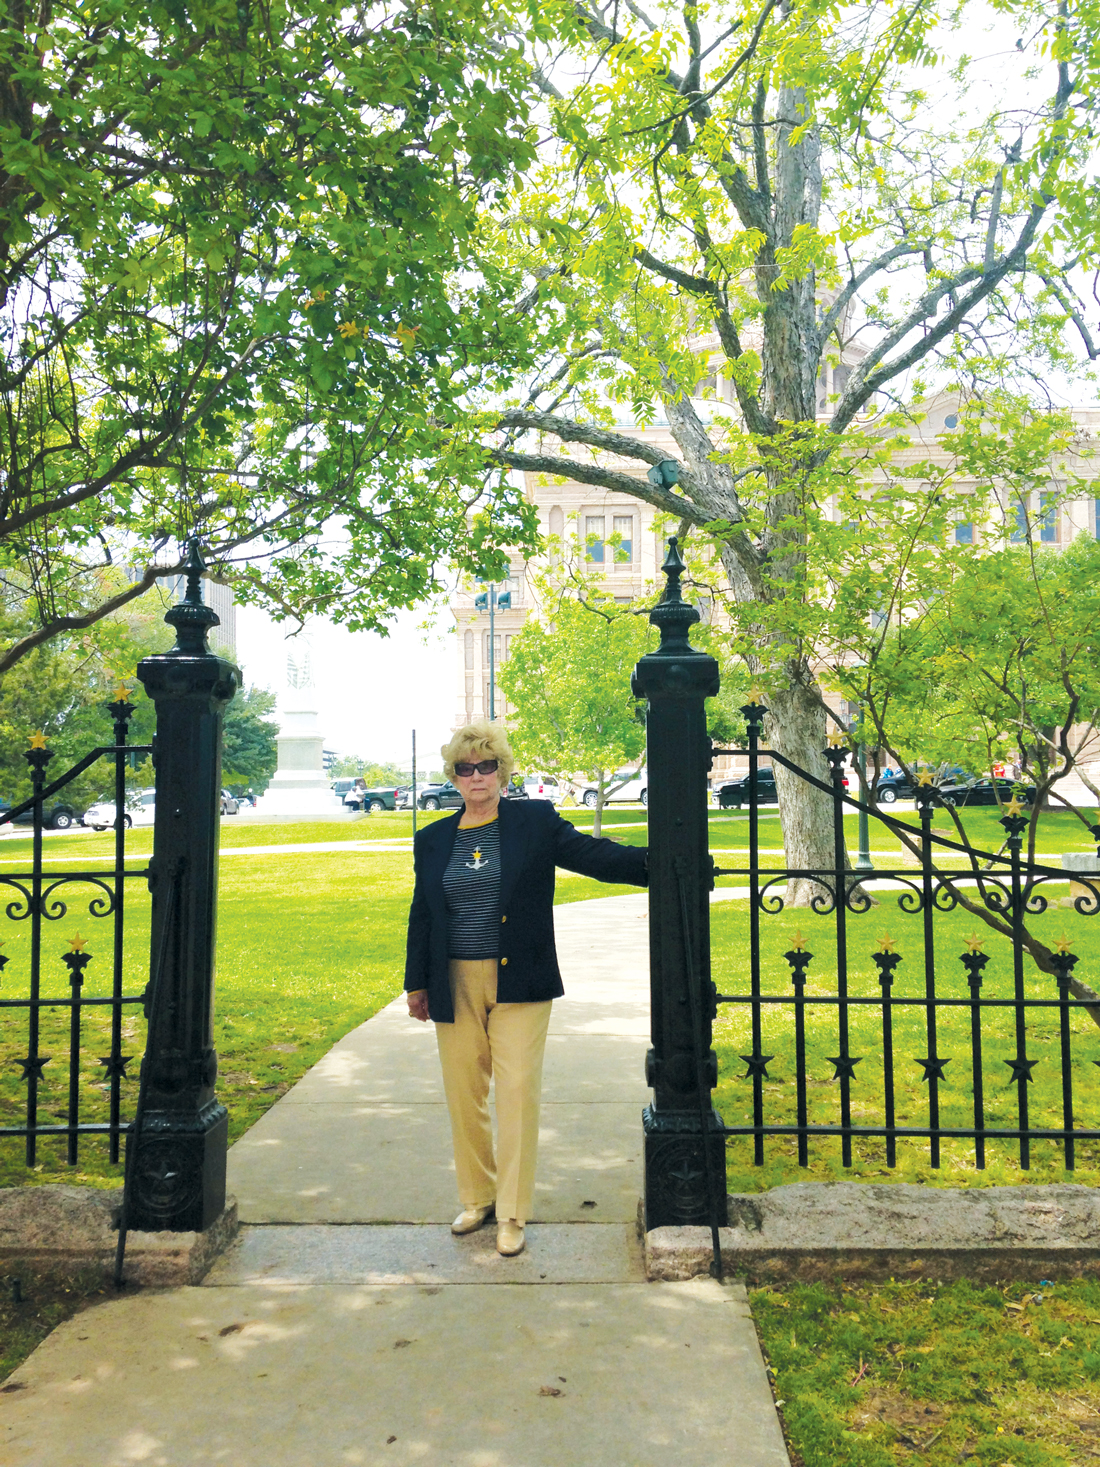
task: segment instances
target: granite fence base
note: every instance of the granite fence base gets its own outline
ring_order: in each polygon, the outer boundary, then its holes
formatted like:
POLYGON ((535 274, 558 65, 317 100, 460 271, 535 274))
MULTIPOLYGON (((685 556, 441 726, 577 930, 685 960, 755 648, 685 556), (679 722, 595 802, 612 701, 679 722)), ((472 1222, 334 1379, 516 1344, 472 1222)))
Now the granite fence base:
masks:
MULTIPOLYGON (((50 1277, 88 1276, 110 1279, 114 1269, 122 1191, 63 1185, 0 1188, 0 1271, 10 1275, 22 1268, 50 1277)), ((238 1232, 237 1201, 231 1198, 220 1216, 205 1232, 129 1232, 127 1240, 124 1275, 127 1282, 153 1288, 199 1283, 212 1264, 238 1232)))
MULTIPOLYGON (((755 1284, 789 1281, 881 1280, 915 1277, 1003 1282, 1063 1279, 1100 1273, 1100 1190, 1073 1184, 959 1189, 838 1182, 793 1184, 757 1194, 730 1195, 728 1199, 728 1226, 719 1230, 724 1274, 755 1284)), ((644 1235, 647 1276, 653 1280, 684 1280, 710 1272, 713 1254, 710 1229, 696 1226, 657 1228, 644 1235)))

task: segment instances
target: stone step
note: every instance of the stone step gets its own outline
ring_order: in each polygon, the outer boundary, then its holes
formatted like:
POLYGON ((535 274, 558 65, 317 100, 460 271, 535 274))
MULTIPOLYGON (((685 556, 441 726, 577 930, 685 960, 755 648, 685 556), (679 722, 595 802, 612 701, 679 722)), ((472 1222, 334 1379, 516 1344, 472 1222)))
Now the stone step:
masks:
POLYGON ((644 1279, 641 1243, 632 1224, 528 1224, 526 1251, 514 1258, 503 1258, 496 1252, 494 1224, 464 1237, 455 1237, 447 1226, 411 1226, 305 1225, 244 1227, 230 1249, 218 1260, 204 1282, 207 1287, 266 1285, 368 1285, 626 1283, 644 1279))

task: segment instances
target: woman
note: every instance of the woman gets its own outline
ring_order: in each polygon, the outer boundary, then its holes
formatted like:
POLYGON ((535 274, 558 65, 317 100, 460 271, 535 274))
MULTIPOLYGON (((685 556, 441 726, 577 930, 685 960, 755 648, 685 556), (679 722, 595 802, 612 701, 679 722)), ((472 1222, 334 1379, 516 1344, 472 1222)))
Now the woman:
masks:
POLYGON ((515 765, 503 728, 485 720, 461 728, 442 750, 445 771, 465 799, 462 810, 419 831, 414 844, 415 889, 410 912, 405 987, 411 1017, 434 1021, 451 1123, 461 1212, 452 1225, 454 1234, 472 1233, 496 1213, 498 1251, 506 1257, 521 1253, 532 1200, 536 1162, 543 1055, 552 999, 564 993, 554 945, 553 906, 556 865, 603 881, 647 885, 646 850, 589 837, 561 818, 549 802, 501 799, 515 765), (495 1075, 499 1154, 494 1157, 487 1095, 495 1075))

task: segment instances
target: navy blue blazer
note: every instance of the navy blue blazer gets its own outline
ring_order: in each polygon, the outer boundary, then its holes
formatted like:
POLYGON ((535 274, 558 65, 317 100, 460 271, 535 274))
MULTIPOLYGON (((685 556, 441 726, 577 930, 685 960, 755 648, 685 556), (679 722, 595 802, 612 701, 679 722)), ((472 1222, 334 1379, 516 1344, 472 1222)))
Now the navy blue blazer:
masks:
MULTIPOLYGON (((499 807, 501 864, 498 1002, 529 1002, 553 999, 564 993, 554 942, 553 903, 556 865, 601 881, 644 886, 648 883, 645 848, 623 846, 579 831, 546 801, 514 801, 502 797, 499 807)), ((461 811, 419 831, 414 842, 415 887, 409 918, 405 991, 428 989, 429 1015, 434 1022, 454 1022, 449 979, 449 920, 442 880, 452 852, 461 811)))

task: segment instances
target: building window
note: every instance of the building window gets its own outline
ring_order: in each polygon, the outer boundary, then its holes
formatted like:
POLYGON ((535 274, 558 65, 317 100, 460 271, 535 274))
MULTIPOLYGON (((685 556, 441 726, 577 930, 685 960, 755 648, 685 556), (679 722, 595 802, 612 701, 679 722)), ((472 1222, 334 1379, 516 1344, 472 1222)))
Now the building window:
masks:
MULTIPOLYGON (((500 666, 501 642, 501 633, 495 633, 492 639, 493 647, 494 666, 500 666)), ((490 647, 490 637, 488 633, 483 633, 483 660, 485 667, 489 665, 490 647)))
POLYGON ((615 515, 613 519, 613 532, 615 536, 621 537, 620 544, 616 547, 614 557, 616 563, 629 564, 633 563, 633 527, 634 519, 633 515, 615 515))
POLYGON ((1017 501, 1014 507, 1015 524, 1010 534, 1010 543, 1017 544, 1026 542, 1028 538, 1028 525, 1027 512, 1024 503, 1017 501))
POLYGON ((474 632, 467 630, 464 636, 464 664, 466 669, 472 670, 474 666, 474 632))
POLYGON ((872 630, 878 630, 888 622, 888 614, 880 610, 876 609, 870 612, 870 626, 872 630))
POLYGON ((1040 540, 1045 543, 1053 543, 1057 541, 1057 519, 1058 515, 1056 497, 1052 492, 1045 492, 1041 496, 1040 540))
POLYGON ((972 522, 962 522, 955 525, 955 542, 959 544, 974 545, 974 526, 972 522))
POLYGON ((603 564, 605 560, 605 517, 601 515, 586 515, 585 523, 586 560, 591 563, 603 564))

